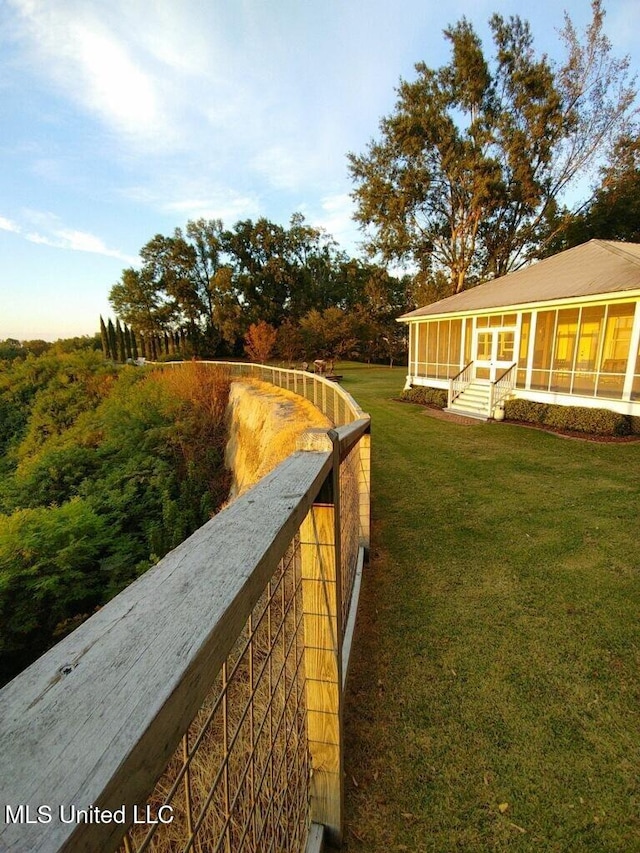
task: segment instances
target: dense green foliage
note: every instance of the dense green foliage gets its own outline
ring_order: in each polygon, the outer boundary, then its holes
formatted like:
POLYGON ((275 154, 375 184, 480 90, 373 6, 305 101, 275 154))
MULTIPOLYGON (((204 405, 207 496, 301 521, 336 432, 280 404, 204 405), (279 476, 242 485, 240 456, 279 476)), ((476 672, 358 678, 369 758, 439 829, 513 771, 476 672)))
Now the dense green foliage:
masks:
POLYGON ((1 681, 11 677, 59 636, 125 586, 210 517, 226 496, 228 483, 224 465, 225 428, 224 419, 229 381, 221 372, 194 364, 180 366, 180 375, 170 370, 153 372, 130 367, 116 368, 97 352, 88 350, 69 353, 51 352, 0 363, 0 622, 3 626, 0 641, 1 681))
POLYGON ((626 415, 606 409, 545 404, 527 400, 516 399, 505 401, 505 418, 512 420, 541 425, 564 431, 606 436, 621 436, 628 435, 635 431, 635 420, 626 415))
POLYGON ((628 82, 628 60, 615 60, 603 29, 604 13, 600 0, 592 0, 592 21, 581 39, 568 16, 561 34, 565 55, 561 66, 556 66, 544 55, 536 54, 529 25, 517 16, 506 19, 496 14, 490 20, 494 51, 489 57, 472 25, 464 18, 443 33, 451 46, 451 62, 437 69, 418 62, 415 81, 401 81, 395 111, 380 122, 380 139, 372 141, 363 155, 349 155, 358 220, 366 231, 369 250, 386 262, 410 263, 418 267, 429 301, 458 292, 481 281, 504 274, 538 256, 555 231, 548 227, 565 192, 600 158, 615 135, 626 132, 635 96, 633 81, 628 82))
POLYGON ((63 339, 59 339, 54 343, 40 339, 28 340, 21 341, 14 338, 8 338, 0 341, 0 362, 11 361, 18 358, 25 358, 30 355, 39 356, 46 352, 59 354, 73 352, 79 350, 99 350, 101 346, 100 335, 90 336, 86 335, 63 339))
POLYGON ((155 361, 168 357, 243 355, 249 328, 263 322, 277 333, 276 353, 286 361, 344 356, 375 360, 399 359, 406 349, 405 331, 397 326, 395 318, 413 306, 408 280, 393 277, 380 267, 349 258, 324 231, 309 226, 300 214, 293 215, 288 229, 265 219, 240 221, 230 230, 219 220, 188 222, 184 231, 178 227, 171 236, 156 235, 141 250, 141 269, 124 269, 120 281, 112 287, 109 299, 119 320, 115 323, 101 321, 101 339, 105 357, 121 361, 135 357, 134 345, 139 354, 155 361))
POLYGON ((427 405, 442 409, 447 406, 448 396, 447 391, 440 389, 423 386, 413 386, 402 391, 401 398, 404 401, 427 405))

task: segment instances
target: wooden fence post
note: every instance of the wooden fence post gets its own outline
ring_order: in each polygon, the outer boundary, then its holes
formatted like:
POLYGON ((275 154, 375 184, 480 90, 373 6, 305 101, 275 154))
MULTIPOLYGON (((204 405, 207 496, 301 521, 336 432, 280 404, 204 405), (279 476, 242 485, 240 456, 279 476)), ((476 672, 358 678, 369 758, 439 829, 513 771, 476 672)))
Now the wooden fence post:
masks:
MULTIPOLYGON (((313 504, 300 529, 300 544, 304 631, 308 738, 312 769, 311 788, 311 817, 313 822, 325 825, 325 839, 331 844, 340 845, 343 833, 343 797, 342 654, 341 606, 337 556, 340 548, 336 540, 336 506, 333 500, 333 477, 329 476, 319 496, 319 502, 313 504)), ((333 443, 325 430, 310 430, 299 440, 298 449, 313 450, 330 450, 333 443)))
POLYGON ((359 502, 359 544, 365 548, 365 555, 368 555, 370 544, 370 495, 371 473, 371 436, 369 432, 361 436, 358 445, 358 480, 359 502))

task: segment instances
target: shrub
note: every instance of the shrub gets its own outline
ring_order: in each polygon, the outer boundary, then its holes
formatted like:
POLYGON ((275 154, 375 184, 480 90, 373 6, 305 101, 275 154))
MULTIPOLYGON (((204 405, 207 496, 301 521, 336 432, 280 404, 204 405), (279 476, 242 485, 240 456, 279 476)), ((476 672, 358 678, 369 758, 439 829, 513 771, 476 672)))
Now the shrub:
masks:
POLYGON ((627 416, 605 409, 596 409, 577 407, 549 406, 544 420, 544 424, 555 428, 598 435, 612 435, 620 436, 630 434, 631 428, 627 416))
POLYGON ((413 386, 402 391, 401 399, 404 401, 422 404, 426 403, 425 393, 427 389, 421 386, 413 386))
POLYGON ((509 420, 516 420, 534 424, 543 423, 547 412, 548 406, 547 404, 521 399, 505 400, 505 418, 509 420))
POLYGON ((411 388, 402 391, 401 400, 426 405, 444 409, 447 405, 448 395, 446 390, 422 386, 412 386, 411 388))
POLYGON ((628 416, 630 426, 631 434, 636 435, 640 435, 640 417, 636 416, 628 416))
POLYGON ((111 535, 107 522, 97 514, 85 500, 75 498, 61 506, 21 509, 8 516, 0 514, 0 620, 3 626, 0 636, 0 678, 2 682, 16 674, 17 670, 46 648, 56 624, 94 605, 100 599, 100 556, 111 535))
MULTIPOLYGON (((555 429, 597 435, 623 436, 632 433, 632 423, 630 417, 609 410, 545 404, 527 400, 517 399, 505 401, 505 415, 507 419, 548 426, 555 429)), ((640 431, 640 422, 636 428, 640 431)))
MULTIPOLYGON (((0 475, 0 684, 17 673, 82 615, 110 598, 203 523, 228 495, 229 475, 223 463, 227 433, 225 420, 230 381, 225 369, 194 362, 150 371, 124 366, 115 373, 98 358, 97 367, 71 362, 75 356, 57 359, 59 370, 52 377, 43 372, 42 387, 35 386, 23 425, 17 422, 17 434, 8 434, 16 450, 0 475)), ((5 389, 0 382, 0 402, 5 389)))

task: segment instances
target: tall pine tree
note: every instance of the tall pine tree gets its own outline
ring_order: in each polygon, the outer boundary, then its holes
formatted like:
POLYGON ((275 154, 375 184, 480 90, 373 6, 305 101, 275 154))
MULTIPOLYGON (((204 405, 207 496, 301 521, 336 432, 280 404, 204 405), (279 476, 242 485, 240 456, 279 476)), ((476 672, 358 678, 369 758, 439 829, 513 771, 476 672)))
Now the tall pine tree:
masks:
POLYGON ((108 338, 109 342, 110 356, 114 361, 118 361, 118 356, 117 337, 115 328, 111 319, 108 319, 108 338))
POLYGON ((103 354, 105 359, 111 359, 111 353, 109 343, 108 333, 103 319, 100 314, 100 330, 101 342, 103 354))
POLYGON ((118 360, 123 363, 127 362, 126 361, 126 348, 123 330, 122 329, 119 318, 117 318, 116 325, 117 350, 118 354, 118 360))

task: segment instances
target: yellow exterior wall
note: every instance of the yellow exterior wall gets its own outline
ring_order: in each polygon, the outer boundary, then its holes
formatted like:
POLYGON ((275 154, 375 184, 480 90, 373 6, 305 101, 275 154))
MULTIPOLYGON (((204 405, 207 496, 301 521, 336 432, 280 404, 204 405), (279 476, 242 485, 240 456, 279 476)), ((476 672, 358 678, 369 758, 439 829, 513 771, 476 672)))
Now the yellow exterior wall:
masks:
MULTIPOLYGON (((513 329, 513 350, 508 350, 517 366, 516 394, 565 404, 607 406, 607 401, 620 401, 635 404, 623 410, 640 413, 640 299, 627 297, 597 301, 592 299, 521 309, 505 308, 476 315, 420 318, 410 322, 410 358, 407 384, 422 384, 445 388, 449 380, 467 364, 478 357, 478 347, 486 346, 484 330, 513 329)), ((607 407, 621 409, 618 405, 607 407)))

